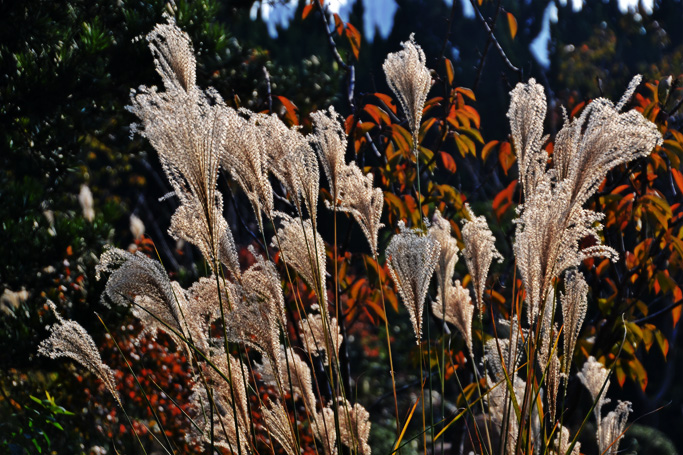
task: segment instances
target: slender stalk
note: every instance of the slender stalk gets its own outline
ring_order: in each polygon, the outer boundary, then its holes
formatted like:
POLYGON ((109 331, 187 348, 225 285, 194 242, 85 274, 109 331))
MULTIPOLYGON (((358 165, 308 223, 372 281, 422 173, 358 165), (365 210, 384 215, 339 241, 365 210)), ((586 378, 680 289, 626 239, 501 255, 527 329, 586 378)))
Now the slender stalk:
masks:
POLYGON ((384 287, 378 258, 376 252, 374 255, 374 261, 376 266, 379 283, 382 307, 384 314, 385 329, 390 367, 390 371, 395 409, 397 433, 397 438, 399 437, 401 429, 400 416, 398 408, 398 404, 395 379, 395 372, 393 364, 392 351, 391 346, 389 325, 388 324, 388 315, 385 302, 384 287))
MULTIPOLYGON (((126 364, 145 400, 149 409, 158 425, 160 430, 161 431, 170 450, 166 448, 163 444, 161 446, 166 452, 170 454, 173 446, 167 436, 163 426, 154 408, 151 403, 131 365, 116 340, 111 333, 109 329, 97 312, 96 315, 111 338, 113 342, 126 364)), ((124 413, 128 419, 128 416, 122 406, 124 413)), ((131 429, 133 427, 131 421, 131 429)))

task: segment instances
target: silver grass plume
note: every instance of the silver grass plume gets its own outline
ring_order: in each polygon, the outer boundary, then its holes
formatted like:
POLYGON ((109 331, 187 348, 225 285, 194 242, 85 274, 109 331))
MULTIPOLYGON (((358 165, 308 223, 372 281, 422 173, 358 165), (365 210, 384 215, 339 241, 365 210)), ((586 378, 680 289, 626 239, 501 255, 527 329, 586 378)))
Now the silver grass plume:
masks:
POLYGON ((173 18, 169 16, 164 16, 168 19, 168 24, 157 24, 147 36, 149 47, 153 55, 156 69, 162 79, 167 92, 190 92, 196 89, 196 62, 191 41, 188 35, 177 27, 173 18))
POLYGON ((368 443, 371 428, 371 424, 368 411, 361 405, 357 403, 352 406, 345 400, 341 399, 338 409, 340 433, 339 438, 341 442, 352 451, 362 455, 371 455, 371 449, 368 443))
POLYGON ((338 180, 339 195, 338 210, 352 214, 358 223, 367 239, 373 255, 377 255, 378 231, 384 225, 380 222, 384 201, 382 189, 373 187, 373 174, 364 175, 360 168, 353 162, 343 168, 338 180))
POLYGON ((192 431, 199 432, 198 442, 202 441, 207 445, 211 443, 218 447, 228 449, 233 453, 247 453, 250 420, 250 415, 247 392, 245 388, 245 379, 249 378, 247 368, 237 359, 231 356, 226 358, 225 352, 211 357, 211 361, 223 374, 230 381, 226 381, 214 368, 205 365, 203 374, 206 381, 206 388, 203 379, 197 378, 193 387, 193 393, 190 398, 193 419, 199 429, 192 425, 192 431), (209 409, 213 398, 214 407, 213 413, 209 409), (211 397, 207 396, 207 387, 211 390, 211 397), (213 424, 210 420, 213 415, 213 424))
MULTIPOLYGON (((509 419, 506 417, 508 409, 512 406, 512 400, 510 392, 505 383, 505 379, 500 379, 495 382, 487 375, 486 378, 489 390, 489 392, 486 396, 487 409, 492 422, 499 428, 499 434, 503 435, 507 432, 506 449, 505 453, 514 453, 519 433, 519 423, 514 411, 509 413, 509 419), (507 422, 507 427, 503 428, 504 422, 507 422)), ((515 396, 517 403, 522 403, 524 399, 526 384, 520 377, 516 376, 511 379, 515 396)), ((539 423, 537 412, 534 408, 533 419, 531 423, 534 426, 539 423)))
POLYGON ((192 340, 199 349, 206 349, 206 335, 201 329, 201 324, 198 313, 190 310, 186 294, 177 282, 171 282, 162 264, 138 252, 134 254, 117 248, 110 248, 103 253, 96 268, 96 278, 100 279, 102 273, 110 273, 104 292, 116 305, 127 306, 134 301, 133 314, 142 322, 144 334, 148 332, 155 336, 158 330, 163 330, 179 345, 185 346, 191 355, 191 348, 184 340, 192 340))
POLYGON ((191 286, 187 292, 187 299, 189 303, 190 310, 195 316, 193 318, 198 320, 202 332, 208 335, 212 324, 221 319, 221 304, 225 312, 231 310, 233 303, 238 301, 241 297, 241 291, 240 287, 227 280, 213 276, 207 277, 202 277, 191 286))
POLYGON ((580 455, 580 448, 581 444, 577 441, 572 450, 569 454, 567 453, 571 445, 570 434, 569 430, 565 427, 561 425, 559 432, 556 432, 556 439, 555 437, 553 448, 550 452, 551 455, 580 455))
POLYGON ((278 321, 281 313, 276 303, 270 298, 252 290, 242 289, 241 298, 232 304, 232 311, 225 315, 225 326, 228 340, 254 347, 271 362, 276 370, 280 369, 280 348, 279 337, 280 333, 278 321))
POLYGON ((148 36, 157 71, 162 78, 166 91, 160 93, 156 87, 142 87, 132 92, 129 110, 139 118, 141 123, 132 125, 132 130, 147 138, 157 152, 163 169, 180 203, 180 207, 173 216, 169 232, 176 238, 180 238, 196 245, 214 270, 218 261, 225 261, 227 266, 234 272, 236 255, 231 233, 222 215, 223 203, 221 194, 215 190, 220 154, 226 139, 227 125, 226 106, 215 90, 202 91, 195 86, 195 62, 189 37, 170 20, 168 24, 158 25, 148 36))
POLYGON ((263 132, 265 144, 265 152, 268 159, 270 172, 281 182, 295 206, 300 217, 304 216, 301 200, 302 198, 310 218, 314 221, 317 217, 317 208, 319 189, 319 169, 316 155, 307 138, 300 133, 296 127, 289 128, 275 115, 253 114, 251 118, 263 132))
POLYGON ((583 111, 579 117, 566 122, 556 139, 553 155, 553 165, 559 181, 567 182, 571 189, 569 196, 570 204, 581 206, 595 193, 608 172, 615 167, 641 157, 648 156, 654 148, 663 141, 656 125, 648 120, 638 111, 619 112, 630 99, 643 77, 637 75, 633 79, 619 103, 615 106, 611 101, 601 98, 592 101, 583 111))
POLYGON ((279 361, 280 369, 276 371, 269 362, 256 363, 256 370, 265 384, 278 388, 282 387, 284 391, 292 394, 295 399, 301 398, 304 403, 306 411, 309 415, 314 416, 316 411, 316 402, 310 369, 307 363, 301 359, 299 355, 295 353, 293 348, 285 348, 281 346, 279 357, 279 361))
POLYGON ((527 84, 520 84, 512 93, 510 117, 514 141, 518 144, 524 144, 522 152, 526 157, 520 157, 520 180, 524 188, 525 202, 519 208, 514 249, 517 262, 527 295, 528 315, 530 324, 537 318, 540 304, 547 294, 553 281, 569 268, 577 266, 587 257, 605 256, 616 260, 618 256, 615 250, 601 244, 599 232, 603 215, 583 208, 583 204, 593 195, 609 170, 615 166, 649 154, 662 139, 657 127, 635 110, 624 113, 619 112, 640 82, 639 75, 632 82, 623 98, 616 106, 606 99, 596 99, 587 106, 579 117, 566 122, 556 137, 552 168, 546 170, 547 154, 540 149, 543 142, 541 136, 545 102, 541 87, 532 80, 527 84), (585 238, 595 239, 595 246, 581 248, 580 243, 585 238))
POLYGON ((495 247, 495 238, 491 232, 484 216, 475 216, 471 210, 469 204, 465 204, 465 210, 469 219, 464 221, 462 231, 462 236, 465 247, 463 253, 471 278, 480 315, 483 310, 483 300, 489 269, 494 258, 501 262, 503 258, 495 247))
POLYGON ((540 329, 541 333, 540 343, 540 349, 537 358, 537 362, 540 369, 545 370, 548 363, 549 357, 554 345, 555 339, 552 335, 552 331, 556 329, 552 323, 556 308, 556 297, 555 292, 552 291, 548 293, 544 307, 542 320, 540 329))
POLYGON ((93 340, 86 330, 75 321, 65 320, 58 314, 55 304, 48 300, 49 307, 56 317, 58 321, 50 327, 50 336, 41 342, 38 348, 38 354, 55 359, 65 357, 76 361, 100 379, 107 389, 113 396, 121 408, 123 408, 119 395, 117 391, 114 372, 102 362, 100 354, 93 340))
POLYGON ((326 455, 337 455, 337 434, 335 424, 335 411, 329 407, 324 407, 322 410, 317 412, 315 419, 311 419, 311 426, 315 437, 322 443, 323 449, 323 453, 326 455))
POLYGON ((281 358, 280 365, 288 366, 288 370, 281 370, 280 375, 280 379, 286 390, 299 395, 303 400, 308 413, 315 413, 316 403, 310 369, 306 362, 299 357, 291 347, 281 351, 281 358), (290 385, 290 377, 291 379, 291 390, 289 389, 290 385))
POLYGON ((616 260, 618 254, 611 248, 600 244, 599 228, 602 214, 580 208, 569 212, 566 209, 566 201, 549 180, 542 180, 524 205, 520 216, 517 220, 514 248, 517 264, 526 293, 527 315, 530 325, 537 319, 541 304, 551 290, 553 281, 567 269, 579 266, 582 261, 588 257, 603 256, 616 260), (581 241, 587 237, 592 238, 598 243, 594 246, 581 248, 581 241))
POLYGON ((420 46, 415 41, 413 33, 408 41, 402 43, 403 50, 388 54, 383 66, 388 84, 398 99, 408 119, 413 139, 414 155, 418 156, 418 135, 425 102, 431 86, 431 75, 426 66, 426 57, 420 46))
POLYGON ((454 283, 448 283, 444 286, 445 294, 445 302, 443 302, 441 293, 440 291, 436 301, 432 302, 432 309, 434 316, 447 322, 455 326, 462 336, 470 353, 473 354, 472 325, 472 321, 474 313, 474 306, 471 302, 469 291, 461 285, 457 279, 454 283), (443 310, 445 307, 445 315, 443 310))
POLYGON ((565 375, 569 374, 576 345, 587 310, 587 300, 588 286, 581 272, 575 271, 569 271, 565 277, 565 293, 561 293, 561 304, 564 328, 563 332, 564 352, 564 356, 562 370, 565 375))
POLYGON ((331 358, 333 364, 337 364, 340 346, 343 340, 336 318, 329 319, 325 325, 321 314, 313 314, 304 319, 299 322, 300 333, 305 351, 314 356, 318 356, 321 351, 323 352, 323 363, 328 366, 331 358), (332 354, 328 353, 328 344, 331 344, 332 354), (329 333, 329 337, 325 334, 329 333))
MULTIPOLYGON (((220 160, 221 165, 240 186, 249 200, 255 213, 260 230, 263 230, 262 212, 271 218, 273 210, 273 193, 268 177, 269 168, 267 160, 266 149, 267 142, 265 130, 259 126, 257 121, 244 119, 228 108, 225 116, 228 120, 227 140, 224 142, 220 160)), ((254 114, 244 109, 242 113, 250 116, 254 114)))
POLYGON ((271 246, 280 248, 285 263, 295 269, 302 278, 318 295, 321 307, 327 303, 326 284, 325 280, 326 260, 325 246, 322 238, 318 232, 314 230, 310 219, 293 218, 278 211, 277 216, 281 219, 282 226, 277 232, 271 243, 271 246))
POLYGON ((510 321, 504 320, 497 321, 497 330, 499 334, 508 332, 510 336, 506 339, 502 338, 494 338, 487 341, 484 347, 484 364, 489 366, 494 375, 494 380, 499 381, 505 380, 505 371, 510 378, 517 376, 517 370, 519 369, 524 351, 524 346, 529 335, 527 329, 522 329, 516 315, 510 321))
POLYGON ((309 140, 313 145, 318 154, 327 178, 333 200, 335 204, 339 195, 338 181, 345 163, 345 154, 347 146, 347 138, 341 122, 341 118, 331 106, 328 111, 319 111, 311 113, 311 117, 313 121, 313 132, 309 136, 309 140))
POLYGON ((546 98, 543 87, 535 82, 532 77, 527 84, 518 84, 512 91, 510 104, 507 116, 510 120, 511 134, 518 162, 520 181, 526 198, 528 194, 532 194, 538 182, 545 174, 548 155, 542 146, 548 138, 543 136, 543 123, 546 117, 547 105, 546 98))
POLYGON ((597 433, 598 444, 600 453, 607 455, 617 455, 620 441, 623 437, 630 412, 632 411, 630 402, 625 402, 619 401, 616 408, 612 411, 600 422, 597 433))
POLYGON ((265 426, 271 436, 275 438, 280 444, 288 455, 299 455, 298 445, 295 437, 293 434, 292 423, 290 422, 288 413, 282 402, 278 400, 274 402, 267 397, 265 406, 260 407, 263 415, 265 426))
POLYGON ((440 244, 431 237, 422 235, 416 230, 408 230, 402 220, 399 224, 400 232, 393 237, 385 253, 390 274, 402 298, 404 304, 408 309, 416 337, 416 344, 419 344, 422 334, 422 316, 425 298, 431 278, 439 258, 440 244))
POLYGON ((601 421, 601 409, 604 404, 608 404, 611 400, 604 396, 609 387, 609 376, 610 372, 599 362, 591 355, 584 364, 581 371, 576 375, 579 379, 588 390, 595 405, 594 410, 599 428, 601 421))
POLYGON ((443 218, 439 210, 435 210, 431 225, 428 231, 428 235, 434 238, 440 244, 440 251, 435 273, 438 280, 438 287, 437 292, 440 293, 445 286, 451 282, 458 259, 458 250, 457 241, 451 234, 451 226, 449 221, 443 218))
POLYGON ((543 365, 543 371, 546 371, 546 398, 548 405, 548 413, 552 423, 555 418, 557 410, 557 399, 561 377, 561 364, 557 354, 557 348, 553 349, 556 345, 559 333, 556 324, 550 333, 550 339, 548 343, 543 343, 543 346, 548 346, 549 352, 543 365))
POLYGON ((285 304, 280 276, 273 262, 256 253, 253 247, 250 245, 249 250, 255 259, 255 263, 248 269, 244 272, 241 283, 245 293, 257 296, 261 300, 267 303, 269 307, 275 322, 279 322, 281 328, 285 328, 287 324, 285 309, 285 304))

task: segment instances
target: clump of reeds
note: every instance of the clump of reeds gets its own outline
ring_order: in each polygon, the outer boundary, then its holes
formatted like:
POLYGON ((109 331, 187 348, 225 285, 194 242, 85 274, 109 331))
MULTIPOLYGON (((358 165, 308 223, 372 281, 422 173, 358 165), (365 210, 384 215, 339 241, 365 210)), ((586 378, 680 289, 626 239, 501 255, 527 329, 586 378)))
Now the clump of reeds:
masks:
MULTIPOLYGON (((307 137, 274 117, 230 108, 215 91, 196 87, 196 64, 189 37, 172 22, 158 26, 147 36, 164 89, 144 86, 133 92, 131 110, 141 121, 134 129, 148 139, 157 152, 180 205, 172 217, 169 233, 198 247, 212 272, 187 289, 170 280, 158 260, 112 248, 103 254, 98 272, 109 274, 105 293, 114 304, 130 306, 148 331, 166 331, 187 353, 195 374, 190 415, 195 440, 236 453, 255 453, 259 446, 249 397, 255 394, 271 447, 278 444, 289 455, 301 454, 301 432, 308 431, 315 437, 317 453, 371 453, 370 429, 373 416, 345 389, 340 362, 340 346, 345 342, 328 295, 327 244, 318 231, 319 158, 332 195, 331 209, 352 215, 361 228, 376 260, 379 255, 378 232, 382 227, 383 193, 355 163, 345 163, 346 136, 335 110, 313 113, 313 132, 307 137), (223 215, 223 199, 215 184, 222 168, 246 194, 263 238, 274 232, 268 248, 260 254, 251 249, 255 265, 242 269, 232 233, 223 215), (313 292, 318 302, 308 308, 296 293, 284 299, 283 281, 293 288, 300 277, 313 292), (272 177, 282 183, 283 197, 291 202, 289 214, 275 210, 272 177), (262 401, 257 384, 269 385, 277 397, 262 401), (282 275, 269 256, 277 250, 284 266, 282 275)), ((600 214, 583 207, 612 167, 648 154, 661 139, 656 127, 636 111, 620 112, 640 81, 637 76, 617 106, 602 98, 594 101, 558 132, 551 162, 544 147, 543 124, 546 110, 544 90, 532 79, 512 90, 509 115, 524 197, 516 222, 515 259, 524 288, 526 318, 514 313, 509 321, 490 321, 495 333, 474 335, 474 313, 482 321, 485 316, 487 279, 493 259, 502 259, 484 217, 475 215, 467 205, 462 235, 464 250, 460 251, 449 222, 437 210, 430 224, 408 228, 402 223, 384 251, 390 274, 408 311, 418 345, 424 338, 424 308, 434 274, 437 287, 428 309, 442 324, 444 338, 452 324, 463 339, 472 360, 478 394, 466 407, 474 425, 470 432, 484 452, 579 454, 579 442, 563 424, 558 395, 571 372, 573 354, 586 312, 588 286, 578 267, 585 258, 602 255, 616 260, 616 252, 600 241, 600 214), (453 275, 459 253, 464 257, 469 273, 469 288, 453 275), (582 239, 592 237, 594 246, 582 247, 582 239)), ((401 52, 389 56, 384 66, 390 86, 398 95, 413 134, 415 154, 422 111, 431 80, 422 51, 412 37, 401 52)), ((616 453, 631 408, 626 402, 602 417, 610 371, 591 356, 578 374, 593 399, 599 449, 604 453, 616 453)), ((101 379, 118 400, 112 371, 102 363, 95 345, 81 326, 58 317, 50 338, 41 344, 41 354, 74 358, 101 379)), ((424 399, 422 403, 424 444, 440 437, 426 427, 424 399)), ((420 375, 431 368, 420 356, 420 375)), ((397 450, 405 433, 397 431, 397 450)))

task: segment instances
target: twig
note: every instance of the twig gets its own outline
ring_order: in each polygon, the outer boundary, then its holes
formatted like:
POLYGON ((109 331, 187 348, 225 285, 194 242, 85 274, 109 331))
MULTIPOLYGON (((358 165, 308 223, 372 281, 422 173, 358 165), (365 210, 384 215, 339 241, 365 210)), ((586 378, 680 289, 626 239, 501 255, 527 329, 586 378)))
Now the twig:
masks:
MULTIPOLYGON (((494 34, 494 30, 489 24, 483 16, 475 0, 470 0, 471 5, 472 5, 477 17, 481 22, 489 35, 489 39, 492 44, 494 44, 501 58, 509 69, 519 75, 519 79, 521 82, 523 75, 521 69, 512 64, 499 43, 494 34)), ((495 17, 496 19, 501 6, 500 1, 494 19, 493 27, 495 28, 495 17)), ((483 66, 483 59, 486 57, 485 53, 482 57, 482 68, 483 66)), ((474 87, 476 90, 478 79, 475 83, 474 87)))
POLYGON ((333 38, 333 33, 330 28, 326 13, 326 7, 325 9, 319 0, 315 1, 321 13, 323 23, 328 40, 328 42, 334 58, 337 63, 347 74, 347 99, 351 108, 352 112, 355 112, 355 108, 353 99, 353 95, 355 90, 355 69, 354 65, 350 65, 345 62, 339 53, 335 42, 333 38))
POLYGON ((272 97, 271 86, 271 82, 269 73, 266 67, 264 65, 263 70, 264 74, 266 83, 269 112, 272 113, 273 111, 272 97))
POLYGON ((439 57, 438 62, 442 61, 444 57, 446 48, 451 34, 451 29, 455 14, 456 6, 459 6, 459 3, 453 1, 450 16, 447 23, 448 24, 446 33, 439 57))

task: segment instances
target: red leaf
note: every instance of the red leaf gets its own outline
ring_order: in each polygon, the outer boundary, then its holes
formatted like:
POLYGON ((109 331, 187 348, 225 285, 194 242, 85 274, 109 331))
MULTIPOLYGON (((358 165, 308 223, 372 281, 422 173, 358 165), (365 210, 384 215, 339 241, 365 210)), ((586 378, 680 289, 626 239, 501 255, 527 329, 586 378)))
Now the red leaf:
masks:
POLYGON ((683 175, 678 169, 672 168, 671 171, 677 186, 680 192, 683 193, 683 175))
POLYGON ((497 194, 494 199, 492 206, 498 219, 500 219, 502 216, 512 204, 514 195, 518 181, 514 180, 504 189, 497 194))
POLYGON ((290 100, 283 96, 275 96, 282 104, 285 110, 284 117, 290 125, 298 125, 299 123, 296 113, 299 109, 290 100))
POLYGON ((391 125, 391 121, 388 114, 383 110, 377 106, 372 104, 365 105, 363 110, 371 116, 375 122, 378 125, 382 122, 387 125, 391 125))
POLYGON ((395 115, 397 113, 397 109, 396 105, 391 97, 385 94, 377 92, 373 94, 374 96, 384 103, 386 107, 392 111, 395 115))
POLYGON ((503 168, 505 175, 507 175, 509 170, 514 162, 515 162, 516 158, 512 152, 512 149, 509 142, 505 141, 500 144, 499 151, 499 160, 502 168, 503 168))
POLYGON ((310 13, 313 9, 316 4, 312 3, 305 6, 302 13, 302 19, 306 19, 310 13))
POLYGON ((359 53, 361 45, 361 35, 357 29, 350 23, 347 22, 345 32, 346 36, 351 46, 354 55, 357 61, 359 57, 359 53))
POLYGON ((445 152, 441 151, 439 153, 440 158, 445 169, 452 173, 456 173, 456 165, 455 161, 452 156, 445 152))
POLYGON ((457 87, 456 90, 457 93, 460 93, 467 97, 473 101, 476 101, 476 97, 474 93, 471 89, 464 87, 457 87))
POLYGON ((511 38, 514 40, 515 36, 516 36, 518 27, 516 19, 512 13, 508 12, 507 14, 507 18, 510 31, 511 38))
POLYGON ((481 153, 481 157, 484 162, 487 158, 492 149, 497 145, 498 145, 499 141, 495 140, 488 142, 483 148, 481 153))
POLYGON ((335 26, 337 34, 341 36, 344 30, 344 23, 338 14, 334 13, 333 15, 335 23, 335 26))
POLYGON ((452 85, 454 80, 454 69, 451 61, 447 58, 445 58, 445 62, 447 77, 449 85, 452 85))

